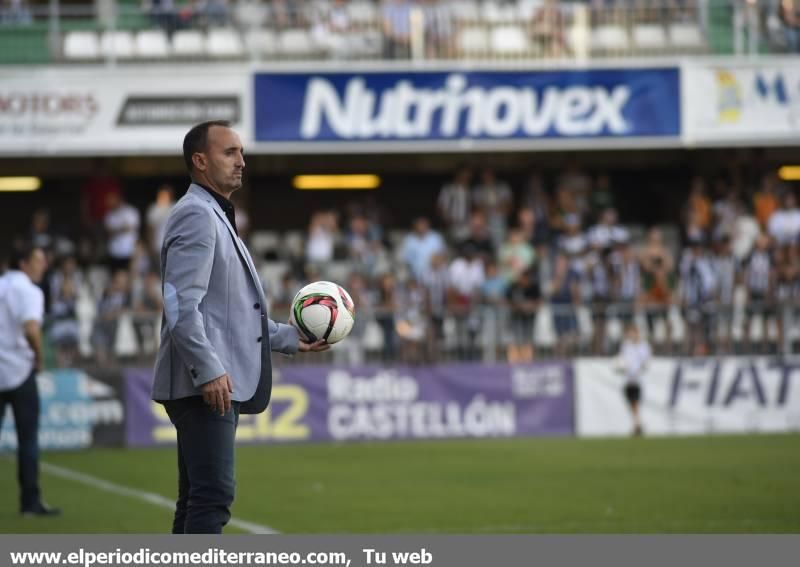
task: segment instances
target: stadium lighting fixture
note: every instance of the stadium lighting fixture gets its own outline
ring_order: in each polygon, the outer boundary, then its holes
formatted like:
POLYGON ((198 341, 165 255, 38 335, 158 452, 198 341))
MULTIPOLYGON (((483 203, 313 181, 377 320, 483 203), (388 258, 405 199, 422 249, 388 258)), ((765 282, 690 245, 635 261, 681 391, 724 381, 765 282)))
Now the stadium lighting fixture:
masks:
POLYGON ((378 175, 368 174, 347 174, 343 175, 298 175, 293 178, 293 185, 295 189, 302 190, 370 190, 377 189, 381 183, 381 179, 378 175))
POLYGON ((794 165, 792 166, 783 166, 779 168, 778 173, 781 180, 786 181, 796 181, 800 180, 800 166, 794 165))
POLYGON ((37 177, 0 177, 0 191, 5 192, 28 192, 40 190, 41 185, 41 180, 37 177))

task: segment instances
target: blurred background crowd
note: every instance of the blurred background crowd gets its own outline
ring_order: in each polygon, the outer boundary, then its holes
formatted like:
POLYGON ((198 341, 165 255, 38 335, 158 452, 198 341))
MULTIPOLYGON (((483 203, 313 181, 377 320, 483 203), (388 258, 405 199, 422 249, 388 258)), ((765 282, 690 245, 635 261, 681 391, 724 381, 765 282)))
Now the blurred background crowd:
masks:
POLYGON ((59 0, 59 10, 54 14, 45 0, 1 0, 0 5, 0 26, 16 30, 6 38, 18 53, 0 55, 0 60, 38 62, 66 60, 200 58, 275 60, 284 59, 331 59, 576 58, 629 55, 797 53, 800 49, 800 2, 793 0, 642 0, 635 2, 595 0, 181 0, 59 0))
MULTIPOLYGON (((737 352, 788 353, 800 338, 797 322, 800 311, 800 210, 795 189, 770 170, 748 176, 695 176, 682 193, 681 215, 647 227, 635 218, 622 220, 616 208, 625 197, 608 174, 585 170, 574 162, 554 174, 531 173, 523 185, 513 187, 488 164, 465 163, 439 191, 434 206, 407 226, 395 226, 374 200, 354 198, 337 207, 309 210, 307 230, 251 230, 247 207, 237 206, 236 222, 257 263, 276 320, 286 320, 293 295, 307 282, 328 278, 346 286, 356 303, 357 323, 351 337, 332 351, 331 357, 353 363, 369 360, 416 362, 447 360, 470 360, 524 362, 543 357, 614 354, 628 322, 635 322, 659 353, 700 355, 737 352)), ((127 203, 120 180, 107 173, 88 179, 81 190, 83 219, 61 218, 58 210, 38 209, 16 243, 28 241, 48 251, 49 269, 42 284, 47 304, 47 336, 53 363, 66 366, 81 358, 107 365, 124 359, 153 357, 161 323, 160 246, 170 209, 185 187, 160 186, 152 203, 140 208, 127 203)))

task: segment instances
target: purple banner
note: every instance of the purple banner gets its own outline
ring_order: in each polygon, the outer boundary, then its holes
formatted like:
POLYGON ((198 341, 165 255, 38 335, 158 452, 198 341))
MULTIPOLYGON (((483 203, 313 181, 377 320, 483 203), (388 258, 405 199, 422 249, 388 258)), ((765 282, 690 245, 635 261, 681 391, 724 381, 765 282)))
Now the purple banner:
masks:
MULTIPOLYGON (((328 441, 456 438, 471 437, 478 438, 573 434, 573 369, 569 363, 549 362, 521 366, 501 365, 455 364, 433 366, 340 368, 320 366, 289 366, 276 371, 271 405, 265 413, 254 416, 242 416, 237 433, 238 442, 328 441)), ((162 407, 150 400, 151 370, 129 370, 126 374, 126 390, 128 407, 127 440, 132 447, 174 442, 174 431, 162 407)))

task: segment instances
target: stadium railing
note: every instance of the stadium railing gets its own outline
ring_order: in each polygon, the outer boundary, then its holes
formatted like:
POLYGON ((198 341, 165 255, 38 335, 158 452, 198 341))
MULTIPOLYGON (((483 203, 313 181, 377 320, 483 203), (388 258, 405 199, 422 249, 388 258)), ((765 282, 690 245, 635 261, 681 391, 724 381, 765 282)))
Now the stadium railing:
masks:
MULTIPOLYGON (((376 308, 364 308, 357 311, 356 326, 348 338, 325 355, 315 355, 313 363, 337 363, 353 365, 365 363, 512 362, 581 356, 613 356, 617 354, 627 325, 634 322, 659 356, 754 355, 789 355, 800 341, 800 302, 719 304, 714 302, 692 307, 675 304, 653 307, 625 303, 564 305, 543 301, 527 321, 508 304, 492 305, 478 303, 465 309, 448 309, 435 318, 425 310, 399 308, 390 312, 376 308)), ((105 364, 152 364, 157 350, 161 319, 160 314, 125 312, 105 330, 111 356, 105 364)), ((88 334, 74 337, 74 363, 96 362, 93 352, 95 326, 89 321, 88 334)), ((306 364, 312 361, 305 357, 274 356, 274 365, 306 364)), ((59 340, 48 334, 51 367, 58 365, 59 340)), ((288 320, 288 308, 274 305, 269 316, 278 321, 288 320)))
POLYGON ((131 0, 103 1, 90 4, 62 4, 55 0, 46 5, 0 6, 0 64, 95 63, 107 64, 170 61, 216 61, 377 60, 389 59, 424 60, 468 59, 502 61, 550 59, 561 60, 584 60, 592 58, 646 56, 651 57, 696 54, 749 54, 786 51, 788 34, 773 4, 734 0, 663 0, 639 4, 542 1, 457 0, 452 2, 429 1, 385 15, 380 4, 366 0, 343 2, 327 0, 303 4, 303 10, 289 0, 267 2, 256 0, 208 1, 204 9, 192 12, 188 5, 169 13, 131 0))

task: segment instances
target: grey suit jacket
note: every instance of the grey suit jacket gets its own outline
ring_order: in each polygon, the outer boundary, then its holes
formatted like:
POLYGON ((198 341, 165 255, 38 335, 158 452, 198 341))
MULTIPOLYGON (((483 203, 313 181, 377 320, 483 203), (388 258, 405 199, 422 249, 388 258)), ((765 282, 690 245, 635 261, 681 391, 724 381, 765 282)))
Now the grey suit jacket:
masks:
POLYGON ((245 245, 238 237, 216 200, 202 187, 192 184, 186 194, 174 206, 167 221, 161 253, 161 266, 164 307, 160 348, 156 359, 152 394, 153 400, 162 401, 201 395, 200 386, 226 373, 231 377, 233 384, 232 400, 242 402, 241 413, 259 413, 268 406, 272 383, 271 350, 291 354, 297 351, 299 342, 298 333, 292 326, 276 323, 267 317, 266 299, 251 257, 245 245))

